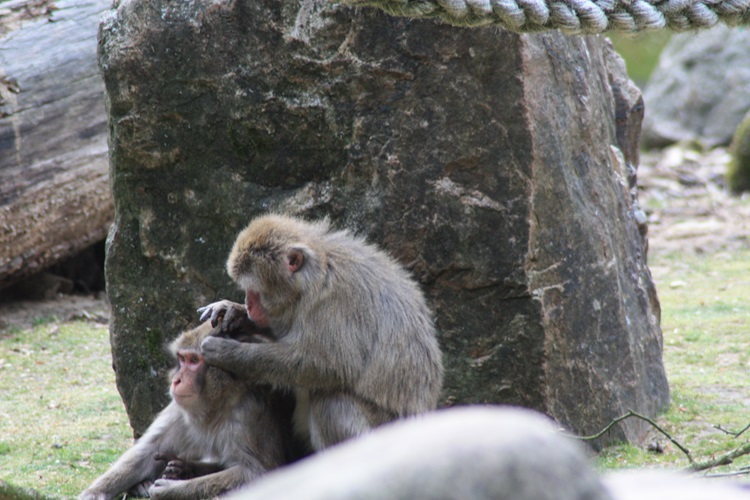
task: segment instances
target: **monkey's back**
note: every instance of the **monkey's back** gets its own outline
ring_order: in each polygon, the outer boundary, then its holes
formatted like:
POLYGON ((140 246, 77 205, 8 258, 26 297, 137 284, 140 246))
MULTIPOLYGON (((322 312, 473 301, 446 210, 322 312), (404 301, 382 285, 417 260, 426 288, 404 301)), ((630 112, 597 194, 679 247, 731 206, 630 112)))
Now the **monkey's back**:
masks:
POLYGON ((355 389, 401 416, 411 415, 434 409, 442 386, 443 367, 432 314, 419 287, 404 268, 382 250, 344 231, 327 232, 321 239, 326 257, 326 285, 320 301, 327 303, 317 311, 328 315, 330 323, 338 327, 338 334, 350 340, 351 352, 342 351, 342 346, 327 345, 327 349, 339 350, 341 355, 359 364, 355 368, 355 389))

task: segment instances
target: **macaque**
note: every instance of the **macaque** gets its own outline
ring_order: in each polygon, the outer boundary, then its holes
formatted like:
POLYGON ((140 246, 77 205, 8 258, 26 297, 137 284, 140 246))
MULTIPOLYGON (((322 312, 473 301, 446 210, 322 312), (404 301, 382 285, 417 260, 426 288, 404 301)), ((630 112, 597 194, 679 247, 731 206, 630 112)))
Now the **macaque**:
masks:
POLYGON ((258 328, 270 328, 277 341, 272 343, 242 344, 230 339, 211 337, 203 340, 202 349, 205 362, 236 374, 244 379, 293 388, 297 397, 294 428, 308 438, 313 449, 320 450, 366 432, 372 428, 395 419, 419 414, 435 408, 442 385, 443 368, 433 320, 422 293, 404 269, 382 251, 345 231, 332 231, 327 221, 311 222, 280 215, 266 215, 253 220, 237 237, 227 263, 228 274, 245 292, 245 306, 224 300, 199 309, 202 320, 210 320, 213 325, 248 317, 258 328))
MULTIPOLYGON (((201 342, 209 336, 223 334, 207 322, 194 329, 183 333, 169 346, 178 364, 173 373, 170 391, 173 400, 156 418, 141 438, 115 462, 113 466, 80 495, 81 500, 110 500, 125 491, 158 499, 184 499, 211 498, 246 484, 269 470, 284 464, 288 459, 284 436, 283 419, 272 409, 270 387, 257 386, 251 379, 239 380, 229 373, 205 363, 200 348, 201 342)), ((235 337, 247 341, 259 341, 249 329, 235 337)), ((291 407, 288 420, 291 435, 291 407)))

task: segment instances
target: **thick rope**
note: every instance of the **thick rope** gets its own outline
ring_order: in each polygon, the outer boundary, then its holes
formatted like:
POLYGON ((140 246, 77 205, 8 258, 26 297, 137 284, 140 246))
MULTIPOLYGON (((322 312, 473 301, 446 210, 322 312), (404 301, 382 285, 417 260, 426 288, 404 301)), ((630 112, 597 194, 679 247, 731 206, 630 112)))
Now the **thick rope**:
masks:
POLYGON ((733 26, 750 24, 750 0, 342 0, 346 4, 356 6, 375 6, 393 15, 417 18, 437 18, 449 24, 461 26, 476 26, 493 24, 515 32, 536 32, 557 29, 569 34, 595 34, 607 31, 635 32, 665 29, 681 31, 709 28, 720 22, 733 26))

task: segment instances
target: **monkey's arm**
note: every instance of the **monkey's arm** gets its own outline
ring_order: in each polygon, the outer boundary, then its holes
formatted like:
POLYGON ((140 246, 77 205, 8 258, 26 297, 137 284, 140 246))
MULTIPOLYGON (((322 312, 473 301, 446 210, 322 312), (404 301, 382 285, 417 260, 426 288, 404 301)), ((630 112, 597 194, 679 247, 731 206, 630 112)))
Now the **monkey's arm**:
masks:
POLYGON ((224 470, 200 477, 184 481, 165 479, 157 479, 149 490, 149 496, 153 499, 157 500, 161 498, 173 500, 192 500, 198 498, 214 498, 222 494, 246 484, 267 471, 258 463, 256 468, 242 465, 234 465, 224 470))
POLYGON ((174 440, 172 434, 179 435, 186 431, 179 416, 176 406, 173 402, 157 417, 142 437, 115 462, 111 467, 80 495, 80 500, 110 500, 119 494, 127 491, 145 481, 151 481, 161 476, 162 471, 167 463, 163 461, 155 460, 155 456, 161 452, 166 452, 162 448, 174 440))
POLYGON ((339 388, 349 380, 353 379, 357 370, 353 368, 347 370, 346 364, 327 362, 327 353, 317 353, 305 352, 304 348, 296 342, 258 343, 242 343, 229 339, 209 337, 202 342, 201 349, 206 363, 236 374, 253 383, 267 383, 279 385, 292 385, 304 387, 327 388, 339 388), (332 366, 339 369, 333 371, 332 366))

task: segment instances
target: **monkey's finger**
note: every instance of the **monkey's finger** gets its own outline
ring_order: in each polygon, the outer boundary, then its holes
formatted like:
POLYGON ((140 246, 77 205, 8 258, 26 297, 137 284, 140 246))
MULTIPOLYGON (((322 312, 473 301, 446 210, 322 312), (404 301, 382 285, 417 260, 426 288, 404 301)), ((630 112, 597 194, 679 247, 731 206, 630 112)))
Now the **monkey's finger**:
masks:
POLYGON ((204 322, 205 321, 212 315, 214 311, 213 304, 211 304, 197 309, 197 313, 200 314, 200 321, 204 322))
POLYGON ((164 470, 162 476, 163 479, 185 479, 186 477, 185 471, 183 470, 181 462, 170 462, 164 470))
POLYGON ((215 308, 212 313, 210 319, 212 327, 216 327, 220 322, 222 322, 225 316, 226 310, 222 308, 215 308))
POLYGON ((233 307, 226 310, 224 314, 222 325, 223 329, 227 331, 233 331, 240 327, 246 317, 244 311, 240 312, 239 313, 238 309, 233 307))
POLYGON ((225 310, 220 303, 213 303, 198 310, 199 313, 202 313, 200 317, 200 321, 205 321, 210 320, 212 327, 216 327, 223 317, 225 312, 225 310))

